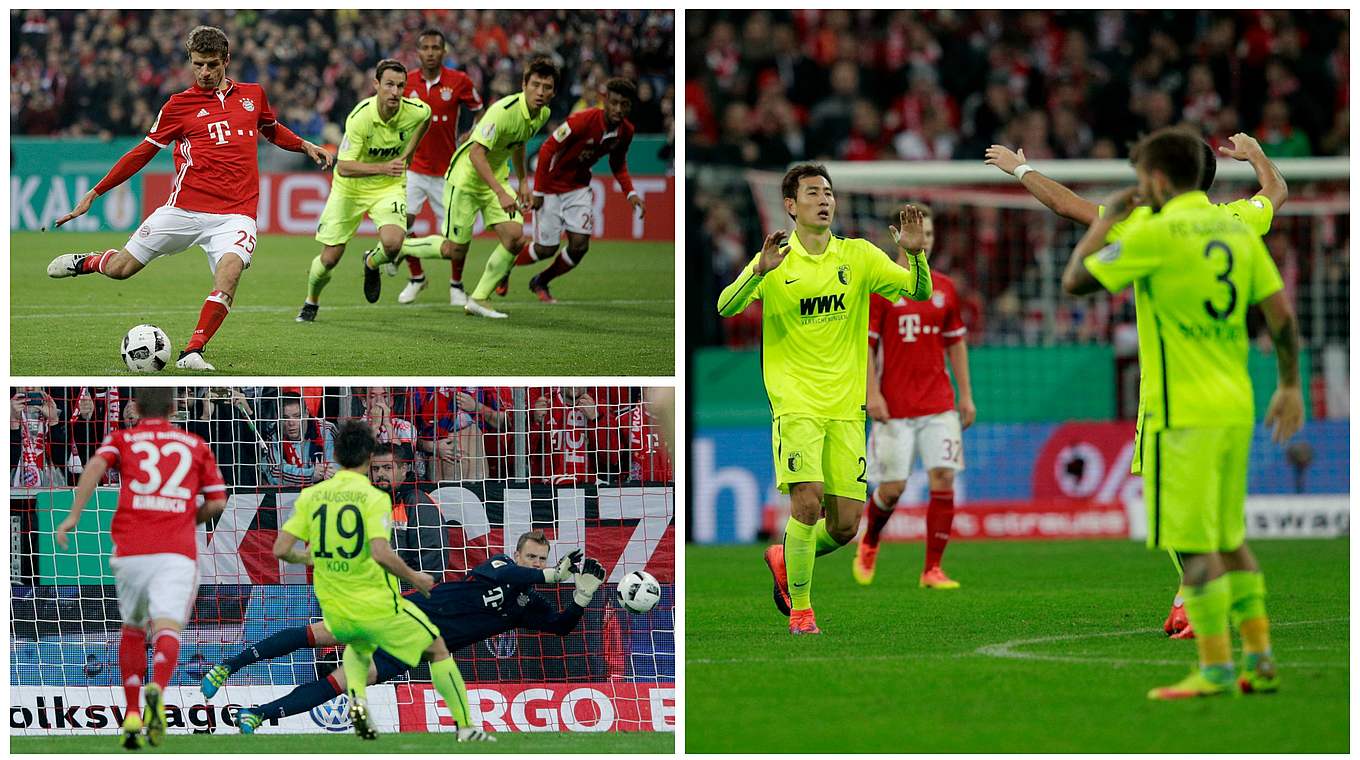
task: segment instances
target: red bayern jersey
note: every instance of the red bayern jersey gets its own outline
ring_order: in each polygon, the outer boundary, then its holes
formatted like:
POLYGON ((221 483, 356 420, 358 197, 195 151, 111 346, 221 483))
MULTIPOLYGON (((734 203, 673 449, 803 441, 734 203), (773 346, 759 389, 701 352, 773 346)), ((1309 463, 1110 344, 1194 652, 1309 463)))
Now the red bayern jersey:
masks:
POLYGON ((482 99, 471 79, 465 73, 442 66, 438 79, 433 82, 426 80, 418 67, 409 72, 405 95, 422 100, 432 108, 433 114, 427 131, 418 145, 411 162, 410 171, 431 176, 444 176, 457 146, 457 131, 460 107, 465 106, 471 111, 479 111, 483 106, 482 99))
POLYGON ((641 403, 626 408, 626 419, 628 434, 628 450, 631 455, 631 465, 628 480, 648 482, 669 482, 673 480, 673 474, 669 453, 657 425, 641 403))
POLYGON ((121 472, 122 480, 117 507, 111 526, 115 557, 172 552, 196 559, 195 531, 198 495, 208 498, 221 497, 225 494, 224 480, 209 446, 198 436, 175 427, 164 419, 145 419, 133 428, 114 430, 95 453, 121 472))
POLYGON ((207 90, 194 86, 173 95, 162 108, 145 141, 163 149, 176 142, 174 150, 175 175, 170 195, 165 205, 203 213, 256 215, 259 191, 258 146, 260 130, 277 124, 276 117, 260 84, 227 81, 226 89, 207 90))
POLYGON ((592 166, 604 155, 609 154, 611 170, 625 193, 631 194, 634 188, 626 164, 627 151, 634 134, 634 126, 626 119, 615 128, 608 127, 602 107, 577 111, 552 133, 540 149, 534 184, 535 192, 541 194, 559 194, 590 186, 592 166))
POLYGON ((566 397, 559 388, 551 388, 534 400, 531 406, 536 409, 546 406, 542 411, 545 418, 534 426, 541 432, 536 443, 535 476, 549 482, 557 484, 586 483, 594 480, 595 468, 592 464, 593 440, 599 415, 596 405, 596 419, 592 420, 587 415, 588 408, 580 406, 566 397))
POLYGON ((878 351, 880 387, 892 418, 912 418, 945 412, 954 408, 954 392, 945 367, 945 348, 963 339, 967 331, 961 319, 957 292, 951 279, 938 271, 932 271, 933 294, 929 300, 919 302, 900 297, 894 304, 877 294, 871 297, 869 327, 870 351, 878 351))

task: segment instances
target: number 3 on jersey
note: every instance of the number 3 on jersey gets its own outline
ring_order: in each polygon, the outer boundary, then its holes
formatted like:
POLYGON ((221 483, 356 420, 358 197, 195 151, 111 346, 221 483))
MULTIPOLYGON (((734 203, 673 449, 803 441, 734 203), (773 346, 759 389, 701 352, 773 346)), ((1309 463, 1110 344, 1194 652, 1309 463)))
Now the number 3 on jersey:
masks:
POLYGON ((1224 255, 1224 270, 1214 278, 1228 287, 1228 299, 1226 307, 1221 311, 1216 308, 1212 299, 1205 299, 1204 304, 1205 311, 1214 319, 1220 321, 1227 319, 1233 313, 1238 299, 1237 288, 1230 278, 1234 264, 1233 253, 1226 243, 1215 240, 1209 242, 1204 251, 1204 256, 1211 259, 1215 250, 1221 250, 1224 255))

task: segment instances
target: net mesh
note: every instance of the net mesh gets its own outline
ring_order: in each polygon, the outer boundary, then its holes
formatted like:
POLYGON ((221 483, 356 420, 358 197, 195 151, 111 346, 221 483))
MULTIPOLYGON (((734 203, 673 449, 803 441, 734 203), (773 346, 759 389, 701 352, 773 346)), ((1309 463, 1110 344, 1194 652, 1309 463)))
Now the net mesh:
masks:
MULTIPOLYGON (((306 649, 244 668, 210 701, 196 690, 207 669, 275 632, 320 620, 320 611, 303 568, 275 560, 271 546, 300 489, 334 473, 334 433, 347 418, 367 420, 382 443, 392 443, 406 480, 394 500, 394 547, 405 562, 446 582, 459 579, 495 553, 513 553, 520 534, 542 528, 553 543, 551 561, 576 546, 605 565, 606 580, 574 632, 564 637, 523 630, 510 631, 454 652, 481 720, 496 730, 672 730, 674 667, 674 494, 669 452, 653 421, 643 389, 632 387, 239 387, 183 388, 174 423, 208 440, 229 488, 225 513, 199 531, 199 589, 168 700, 189 715, 196 708, 230 723, 234 706, 258 704, 325 675, 340 662, 337 649, 306 649), (615 599, 615 584, 633 570, 645 570, 662 582, 662 601, 648 614, 625 613, 615 599), (533 698, 552 709, 505 709, 533 698)), ((118 472, 106 474, 65 551, 54 545, 52 530, 70 509, 74 485, 107 431, 136 421, 129 388, 13 388, 11 532, 11 695, 24 732, 114 730, 89 716, 123 703, 116 655, 121 622, 111 573, 108 528, 117 500, 118 472), (56 720, 55 701, 80 706, 70 726, 56 720)), ((375 715, 390 718, 389 730, 439 730, 450 722, 422 664, 379 693, 375 715)), ((334 730, 334 711, 318 710, 282 730, 334 730)), ((570 603, 573 585, 538 587, 559 610, 570 603)))

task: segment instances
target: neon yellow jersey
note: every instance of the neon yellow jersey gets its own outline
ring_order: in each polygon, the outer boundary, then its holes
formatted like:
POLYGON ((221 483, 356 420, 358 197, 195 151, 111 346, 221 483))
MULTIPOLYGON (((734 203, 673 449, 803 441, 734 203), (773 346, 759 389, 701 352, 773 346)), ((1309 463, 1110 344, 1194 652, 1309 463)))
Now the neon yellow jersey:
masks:
MULTIPOLYGON (((362 101, 353 108, 346 120, 344 136, 337 154, 337 161, 356 161, 366 163, 385 163, 401 156, 421 126, 431 118, 432 110, 427 104, 417 99, 401 98, 396 112, 387 121, 381 120, 376 95, 362 101)), ((333 179, 333 187, 366 192, 372 192, 395 186, 404 188, 405 178, 382 175, 358 177, 345 177, 336 172, 333 179)))
POLYGON ((821 255, 810 255, 794 233, 789 239, 787 256, 778 267, 761 278, 754 274, 759 253, 719 298, 719 311, 724 317, 738 314, 755 299, 763 302, 762 361, 764 380, 773 415, 801 414, 830 419, 863 420, 865 415, 869 298, 875 292, 894 301, 901 295, 920 301, 931 297, 930 271, 924 255, 911 255, 910 267, 904 268, 867 240, 833 237, 821 255))
POLYGON ((1116 292, 1136 282, 1141 380, 1139 432, 1143 433, 1175 427, 1214 427, 1254 424, 1252 388, 1247 369, 1246 309, 1282 288, 1282 280, 1259 235, 1229 209, 1211 204, 1206 194, 1196 190, 1170 199, 1159 212, 1125 230, 1122 237, 1083 261, 1089 272, 1109 291, 1116 292))
POLYGON ((485 188, 486 184, 478 174, 470 159, 469 151, 474 142, 486 148, 488 162, 498 179, 505 181, 509 174, 509 161, 514 149, 523 145, 539 131, 550 118, 550 109, 544 106, 535 114, 530 113, 525 94, 521 92, 501 99, 491 106, 473 129, 468 140, 464 142, 453 156, 445 178, 455 186, 471 189, 485 188))
POLYGON ((372 558, 369 542, 376 537, 391 540, 391 499, 387 494, 373 486, 365 475, 343 469, 332 478, 303 490, 296 501, 293 513, 281 528, 307 543, 313 561, 313 581, 315 594, 324 614, 359 620, 376 619, 396 614, 400 597, 399 581, 372 558))
MULTIPOLYGON (((1273 219, 1273 205, 1267 196, 1259 194, 1247 199, 1240 199, 1224 204, 1218 204, 1220 208, 1224 208, 1247 224, 1257 235, 1263 236, 1269 232, 1273 219)), ((1121 238, 1125 231, 1153 216, 1153 209, 1149 206, 1134 207, 1126 218, 1114 224, 1107 235, 1106 242, 1111 243, 1121 238)), ((1105 206, 1098 205, 1098 217, 1104 217, 1105 206)))

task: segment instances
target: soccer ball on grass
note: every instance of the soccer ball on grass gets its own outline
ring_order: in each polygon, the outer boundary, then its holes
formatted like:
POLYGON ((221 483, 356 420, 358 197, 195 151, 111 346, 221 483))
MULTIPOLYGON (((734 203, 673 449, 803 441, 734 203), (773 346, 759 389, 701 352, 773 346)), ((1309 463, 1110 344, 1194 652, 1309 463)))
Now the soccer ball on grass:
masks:
POLYGON ((162 370, 170 361, 171 345, 167 335, 159 328, 153 325, 143 324, 131 328, 122 340, 121 356, 129 369, 135 372, 153 372, 162 370))
POLYGON ((649 573, 640 570, 631 572, 624 577, 617 586, 617 593, 619 605, 633 614, 644 614, 653 609, 660 600, 661 596, 661 589, 657 580, 649 573))

